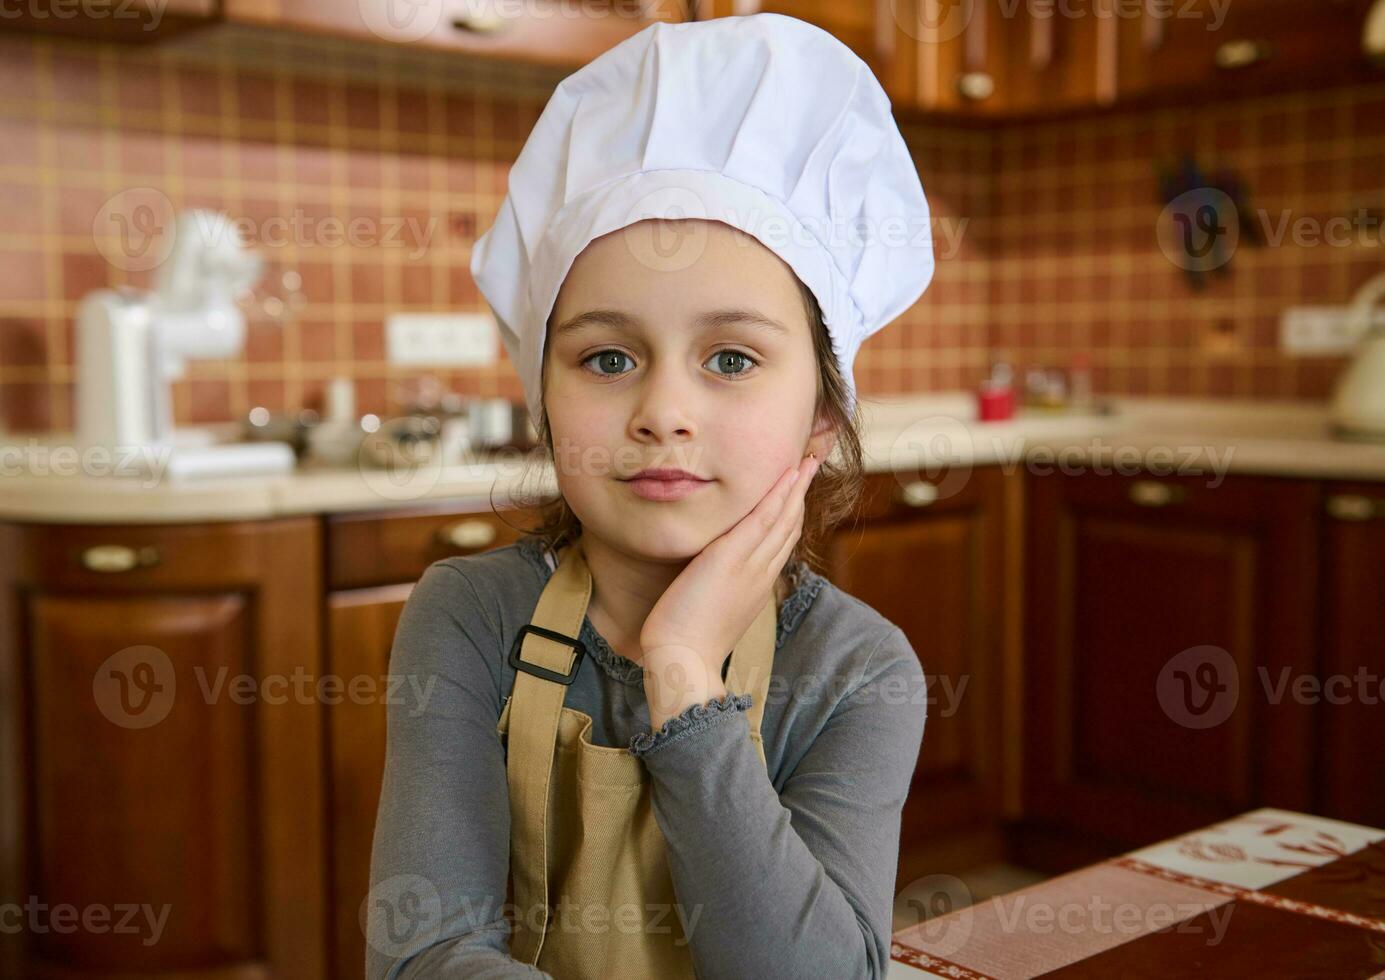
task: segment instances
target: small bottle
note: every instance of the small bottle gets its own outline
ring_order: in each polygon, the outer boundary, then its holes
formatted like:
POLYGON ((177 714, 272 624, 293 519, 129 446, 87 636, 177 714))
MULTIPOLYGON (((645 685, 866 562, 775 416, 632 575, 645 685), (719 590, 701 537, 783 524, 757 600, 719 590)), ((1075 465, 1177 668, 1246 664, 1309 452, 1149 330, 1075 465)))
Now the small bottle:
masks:
POLYGON ((326 422, 356 422, 354 381, 349 377, 337 376, 329 381, 326 392, 326 422))
POLYGON ((1092 410, 1092 384, 1089 355, 1083 352, 1073 354, 1070 372, 1070 407, 1073 412, 1089 414, 1092 410))
POLYGON ((1067 381, 1062 371, 1057 368, 1048 369, 1045 393, 1045 404, 1049 409, 1060 410, 1066 406, 1068 394, 1067 389, 1067 381))
POLYGON ((350 377, 334 377, 328 384, 325 394, 325 418, 309 432, 309 452, 317 461, 331 465, 348 465, 355 461, 364 432, 356 412, 354 382, 350 377))
POLYGON ((1031 407, 1042 407, 1046 399, 1047 385, 1047 375, 1043 368, 1037 365, 1030 365, 1025 371, 1025 404, 1031 407))

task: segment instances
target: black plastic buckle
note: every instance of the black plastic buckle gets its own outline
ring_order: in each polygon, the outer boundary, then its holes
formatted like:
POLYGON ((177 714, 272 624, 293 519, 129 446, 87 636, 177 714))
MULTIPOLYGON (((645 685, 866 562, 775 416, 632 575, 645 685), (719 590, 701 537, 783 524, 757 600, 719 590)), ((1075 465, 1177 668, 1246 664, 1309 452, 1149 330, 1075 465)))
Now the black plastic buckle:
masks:
POLYGON ((570 685, 574 679, 586 652, 584 646, 578 639, 531 624, 525 624, 519 631, 515 638, 508 660, 509 664, 517 670, 521 670, 535 676, 565 685, 570 685), (569 672, 565 674, 522 660, 520 655, 525 633, 533 633, 572 647, 576 654, 569 672))

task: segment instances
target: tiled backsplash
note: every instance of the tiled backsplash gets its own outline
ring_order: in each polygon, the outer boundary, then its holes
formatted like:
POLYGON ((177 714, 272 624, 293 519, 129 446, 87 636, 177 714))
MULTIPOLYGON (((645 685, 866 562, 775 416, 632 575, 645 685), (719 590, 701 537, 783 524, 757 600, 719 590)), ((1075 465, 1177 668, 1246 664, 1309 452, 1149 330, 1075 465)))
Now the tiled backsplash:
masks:
MULTIPOLYGON (((148 285, 151 248, 170 209, 206 206, 243 221, 270 260, 270 280, 296 270, 306 301, 289 319, 252 319, 245 351, 235 360, 194 362, 174 390, 179 424, 236 419, 257 404, 276 410, 316 404, 333 375, 354 377, 361 411, 395 412, 413 371, 385 363, 382 322, 389 311, 484 310, 468 271, 470 244, 494 217, 511 163, 556 77, 527 74, 465 89, 450 79, 337 70, 331 56, 311 70, 233 60, 225 52, 202 58, 164 49, 0 37, 0 428, 25 432, 73 425, 74 321, 80 297, 99 286, 148 285)), ((1237 250, 1227 275, 1197 294, 1158 246, 1155 165, 1191 149, 1207 169, 1229 164, 1249 184, 1249 203, 1277 227, 1283 215, 1317 221, 1385 205, 1385 84, 1012 126, 990 131, 935 123, 904 123, 933 211, 938 274, 920 304, 865 345, 856 368, 863 395, 970 387, 985 374, 992 355, 1065 367, 1074 350, 1090 350, 1097 392, 1325 398, 1341 359, 1288 359, 1277 350, 1277 314, 1286 304, 1343 302, 1368 275, 1385 267, 1379 230, 1352 245, 1291 244, 1237 250)), ((469 395, 522 396, 504 356, 492 369, 438 372, 441 381, 469 395)))
POLYGON ((1385 84, 1374 84, 1106 115, 1005 128, 994 134, 991 174, 996 247, 988 249, 990 345, 1022 359, 1064 364, 1072 351, 1090 350, 1096 391, 1129 394, 1322 399, 1328 397, 1345 358, 1286 356, 1279 348, 1279 317, 1285 307, 1307 304, 1344 305, 1367 278, 1385 269, 1380 220, 1385 214, 1385 84), (1229 169, 1247 189, 1241 218, 1263 233, 1266 244, 1256 247, 1244 231, 1223 276, 1211 276, 1199 292, 1159 245, 1158 168, 1177 164, 1189 152, 1204 172, 1229 169), (1357 227, 1347 222, 1363 209, 1367 214, 1357 227))

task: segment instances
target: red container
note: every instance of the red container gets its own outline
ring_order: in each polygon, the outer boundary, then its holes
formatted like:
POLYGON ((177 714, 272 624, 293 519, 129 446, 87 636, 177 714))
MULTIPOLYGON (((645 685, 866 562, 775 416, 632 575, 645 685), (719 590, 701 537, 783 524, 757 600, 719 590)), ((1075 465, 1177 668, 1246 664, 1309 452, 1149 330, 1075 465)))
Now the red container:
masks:
POLYGON ((996 386, 984 381, 977 391, 978 417, 982 421, 998 421, 1012 418, 1014 414, 1014 395, 1012 386, 996 386))

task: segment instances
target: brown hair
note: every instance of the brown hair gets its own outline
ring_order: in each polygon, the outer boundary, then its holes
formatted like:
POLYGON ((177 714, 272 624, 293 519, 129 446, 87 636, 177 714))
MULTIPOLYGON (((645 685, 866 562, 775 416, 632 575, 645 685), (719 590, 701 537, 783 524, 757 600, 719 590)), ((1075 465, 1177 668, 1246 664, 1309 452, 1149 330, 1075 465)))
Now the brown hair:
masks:
MULTIPOLYGON (((825 564, 824 548, 833 529, 855 510, 865 477, 858 418, 848 412, 846 383, 840 371, 819 304, 812 292, 796 278, 813 338, 818 374, 815 418, 827 417, 837 436, 833 452, 823 461, 806 495, 802 533, 780 575, 785 588, 792 588, 791 573, 799 559, 822 568, 825 564)), ((560 493, 555 498, 516 502, 536 513, 536 522, 530 527, 516 527, 520 532, 538 537, 554 552, 576 539, 581 530, 581 523, 560 493)), ((553 465, 552 438, 545 407, 537 439, 545 461, 553 465)), ((545 344, 542 384, 546 392, 548 348, 545 344)))

